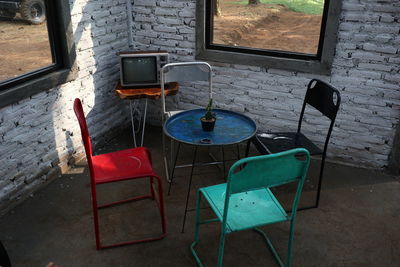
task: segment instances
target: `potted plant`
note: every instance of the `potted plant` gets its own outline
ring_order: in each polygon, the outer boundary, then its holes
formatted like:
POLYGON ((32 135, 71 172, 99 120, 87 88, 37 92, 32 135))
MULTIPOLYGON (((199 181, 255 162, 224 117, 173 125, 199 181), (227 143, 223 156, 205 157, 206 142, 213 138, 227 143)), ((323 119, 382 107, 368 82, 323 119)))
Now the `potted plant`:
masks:
POLYGON ((216 116, 215 115, 212 111, 212 98, 210 98, 209 102, 205 109, 206 111, 205 115, 204 116, 200 118, 202 126, 202 129, 205 131, 213 131, 215 124, 216 120, 216 116))

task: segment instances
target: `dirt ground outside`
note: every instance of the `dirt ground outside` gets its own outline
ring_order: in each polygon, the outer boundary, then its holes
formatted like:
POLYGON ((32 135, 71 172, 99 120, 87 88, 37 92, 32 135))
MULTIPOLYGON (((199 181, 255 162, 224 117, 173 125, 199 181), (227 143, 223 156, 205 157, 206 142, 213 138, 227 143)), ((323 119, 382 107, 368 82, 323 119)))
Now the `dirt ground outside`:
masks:
MULTIPOLYGON (((243 5, 238 4, 239 0, 221 0, 222 16, 214 17, 214 36, 213 43, 218 44, 256 48, 312 54, 316 54, 318 46, 321 21, 321 15, 312 15, 291 11, 284 6, 273 4, 243 5)), ((48 38, 46 23, 39 25, 30 25, 18 18, 10 20, 0 18, 0 82, 46 66, 52 63, 52 58, 48 38)))
POLYGON ((270 4, 246 5, 238 4, 239 0, 220 0, 222 15, 214 18, 214 26, 213 43, 218 44, 274 50, 311 54, 316 54, 317 52, 320 33, 322 16, 306 14, 298 12, 294 12, 282 5, 270 4))
POLYGON ((39 25, 30 25, 22 20, 16 19, 6 19, 0 18, 0 82, 37 69, 50 65, 52 62, 52 57, 49 43, 46 23, 39 25))

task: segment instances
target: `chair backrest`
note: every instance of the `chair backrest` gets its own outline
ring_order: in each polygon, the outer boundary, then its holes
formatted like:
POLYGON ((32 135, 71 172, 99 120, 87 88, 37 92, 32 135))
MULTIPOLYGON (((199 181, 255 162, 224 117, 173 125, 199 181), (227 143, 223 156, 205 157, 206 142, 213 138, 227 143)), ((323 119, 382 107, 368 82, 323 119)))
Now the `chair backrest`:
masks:
POLYGON ((163 116, 166 112, 164 88, 166 83, 175 82, 187 82, 204 81, 208 82, 209 97, 212 98, 212 68, 208 63, 204 62, 180 62, 178 63, 171 63, 164 65, 160 71, 161 89, 161 97, 163 116))
POLYGON ((86 154, 89 166, 91 166, 92 160, 91 162, 92 152, 92 147, 87 125, 84 113, 81 102, 79 98, 76 98, 74 102, 74 111, 79 123, 80 128, 83 142, 84 144, 86 154))
POLYGON ((308 169, 310 161, 310 155, 307 149, 299 148, 278 153, 259 156, 244 158, 233 164, 229 171, 227 186, 227 202, 231 194, 264 188, 268 188, 285 184, 297 181, 298 185, 296 195, 293 202, 292 209, 297 211, 297 205, 308 169))
POLYGON ((313 107, 322 113, 326 117, 331 120, 330 126, 326 137, 324 149, 324 153, 326 153, 326 149, 328 144, 331 133, 341 101, 341 99, 339 91, 330 85, 320 80, 316 79, 312 79, 307 86, 307 90, 306 94, 302 108, 298 125, 297 133, 301 131, 302 122, 307 104, 313 107))

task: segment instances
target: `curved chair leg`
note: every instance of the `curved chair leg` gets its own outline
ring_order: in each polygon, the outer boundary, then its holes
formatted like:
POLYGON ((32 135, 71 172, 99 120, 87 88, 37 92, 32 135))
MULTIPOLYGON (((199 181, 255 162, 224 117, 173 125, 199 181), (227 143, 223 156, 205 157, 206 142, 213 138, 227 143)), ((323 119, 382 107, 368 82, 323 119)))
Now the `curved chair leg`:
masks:
POLYGON ((257 228, 253 228, 253 230, 261 235, 266 243, 268 247, 272 253, 278 265, 282 267, 285 266, 281 258, 273 245, 271 241, 265 233, 265 232, 260 229, 256 227, 257 228))

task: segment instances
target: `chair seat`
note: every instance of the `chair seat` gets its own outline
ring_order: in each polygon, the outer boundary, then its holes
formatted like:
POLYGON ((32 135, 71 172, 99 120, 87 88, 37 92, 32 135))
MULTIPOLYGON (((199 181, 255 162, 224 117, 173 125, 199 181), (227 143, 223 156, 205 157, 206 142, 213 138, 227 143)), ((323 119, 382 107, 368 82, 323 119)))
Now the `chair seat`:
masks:
POLYGON ((94 172, 94 179, 97 184, 105 183, 135 178, 151 176, 156 176, 153 170, 148 150, 143 147, 137 147, 139 148, 128 149, 109 153, 95 156, 92 157, 92 160, 94 172))
MULTIPOLYGON (((263 225, 280 222, 288 220, 288 216, 273 194, 269 189, 263 188, 261 189, 233 194, 231 197, 227 219, 227 233, 252 228, 263 225)), ((227 183, 201 188, 200 190, 208 201, 211 207, 221 222, 223 217, 227 183)))
POLYGON ((252 140, 258 151, 263 154, 268 154, 281 152, 296 148, 305 148, 309 151, 311 155, 320 155, 324 152, 304 135, 302 133, 292 132, 279 132, 275 133, 258 133, 252 140))

